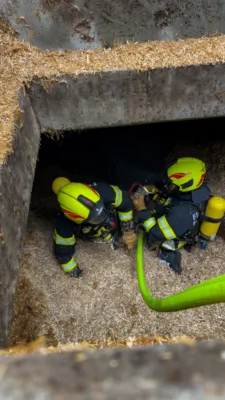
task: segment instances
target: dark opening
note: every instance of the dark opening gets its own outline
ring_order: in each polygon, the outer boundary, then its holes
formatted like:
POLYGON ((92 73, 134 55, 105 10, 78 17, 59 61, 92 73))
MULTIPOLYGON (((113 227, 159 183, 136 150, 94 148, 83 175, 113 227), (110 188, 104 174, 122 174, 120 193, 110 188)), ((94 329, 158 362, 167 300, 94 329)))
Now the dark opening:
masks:
POLYGON ((198 156, 198 149, 206 147, 210 148, 215 141, 223 138, 223 117, 214 119, 208 119, 181 121, 122 127, 98 129, 76 132, 59 132, 55 135, 42 135, 41 143, 35 176, 31 206, 31 210, 40 210, 42 202, 44 212, 47 194, 52 197, 51 188, 52 181, 58 176, 65 176, 72 181, 80 181, 86 183, 97 181, 104 181, 128 190, 133 182, 153 183, 160 187, 161 181, 161 172, 165 165, 165 161, 169 156, 174 146, 181 146, 182 150, 179 155, 198 156), (195 147, 195 154, 184 151, 191 145, 195 147))

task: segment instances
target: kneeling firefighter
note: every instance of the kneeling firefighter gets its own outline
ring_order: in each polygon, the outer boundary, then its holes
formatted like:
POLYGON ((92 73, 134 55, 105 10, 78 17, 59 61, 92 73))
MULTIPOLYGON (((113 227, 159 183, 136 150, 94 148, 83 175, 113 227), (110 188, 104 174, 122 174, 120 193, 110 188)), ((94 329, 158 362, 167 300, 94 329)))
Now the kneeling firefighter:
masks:
POLYGON ((206 167, 204 162, 198 159, 190 157, 184 157, 178 159, 174 164, 169 167, 164 175, 163 181, 164 187, 161 192, 155 187, 151 185, 145 187, 139 186, 138 190, 131 191, 134 207, 137 211, 139 222, 146 233, 147 241, 151 248, 157 248, 157 256, 171 267, 175 273, 181 274, 181 255, 178 250, 183 247, 190 252, 192 245, 198 242, 204 247, 206 245, 205 240, 214 240, 225 212, 225 199, 218 197, 213 197, 205 181, 206 173, 206 167))
POLYGON ((57 196, 57 199, 61 209, 58 215, 55 229, 54 240, 54 253, 64 272, 69 274, 72 277, 79 277, 82 272, 77 263, 74 256, 75 250, 75 236, 92 241, 96 240, 100 240, 106 243, 112 243, 115 249, 118 244, 118 238, 122 237, 122 241, 130 250, 136 243, 136 236, 133 230, 133 208, 132 201, 126 191, 121 191, 119 187, 102 183, 96 183, 89 185, 71 182, 66 178, 59 177, 54 180, 52 186, 54 192, 57 196))

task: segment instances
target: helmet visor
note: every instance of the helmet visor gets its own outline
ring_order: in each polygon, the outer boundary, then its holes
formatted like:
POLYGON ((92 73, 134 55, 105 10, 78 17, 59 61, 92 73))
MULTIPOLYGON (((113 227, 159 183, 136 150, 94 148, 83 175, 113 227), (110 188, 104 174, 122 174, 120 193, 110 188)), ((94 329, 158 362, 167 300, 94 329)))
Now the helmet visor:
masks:
POLYGON ((92 210, 88 219, 88 222, 92 225, 99 225, 103 224, 107 217, 106 211, 105 211, 104 207, 100 207, 99 209, 92 210))

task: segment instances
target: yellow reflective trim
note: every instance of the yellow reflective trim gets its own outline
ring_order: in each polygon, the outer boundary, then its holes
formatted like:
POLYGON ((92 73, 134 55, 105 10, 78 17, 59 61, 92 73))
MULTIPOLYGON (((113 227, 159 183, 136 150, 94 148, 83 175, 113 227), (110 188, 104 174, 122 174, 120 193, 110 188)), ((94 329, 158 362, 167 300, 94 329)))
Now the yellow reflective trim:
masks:
POLYGON ((82 229, 82 233, 86 234, 90 232, 92 228, 90 227, 85 227, 82 229))
POLYGON ((104 242, 108 242, 112 237, 113 236, 109 233, 103 240, 104 242))
POLYGON ((96 238, 97 238, 101 236, 102 232, 100 228, 99 231, 92 236, 96 238))
POLYGON ((165 237, 169 240, 176 238, 176 236, 174 232, 167 221, 166 217, 165 216, 161 216, 157 221, 158 224, 160 229, 165 237))
POLYGON ((64 272, 69 272, 73 270, 75 267, 76 269, 77 263, 74 258, 73 256, 70 261, 64 264, 61 264, 61 266, 64 272))
POLYGON ((131 210, 127 212, 118 212, 119 219, 123 222, 125 221, 129 221, 132 220, 133 216, 133 211, 131 210))
POLYGON ((99 226, 94 227, 94 231, 97 233, 93 234, 93 237, 97 238, 101 236, 102 232, 102 230, 103 228, 98 225, 99 226))
POLYGON ((145 221, 144 220, 143 226, 144 226, 146 231, 149 232, 150 229, 155 225, 156 225, 156 221, 154 217, 150 217, 150 218, 145 221))
POLYGON ((115 195, 115 199, 113 203, 111 204, 115 207, 119 207, 121 204, 123 199, 122 196, 122 192, 117 186, 111 185, 110 185, 113 189, 115 193, 116 197, 115 195))
POLYGON ((178 249, 179 249, 186 245, 187 242, 185 241, 180 241, 178 244, 178 249))
POLYGON ((170 204, 171 198, 169 198, 165 201, 164 206, 168 206, 170 204))
POLYGON ((75 244, 76 242, 75 236, 73 234, 72 236, 68 238, 64 238, 58 234, 56 230, 55 231, 54 236, 54 240, 56 244, 61 245, 70 246, 75 244))
POLYGON ((169 240, 162 243, 162 247, 169 250, 176 250, 181 248, 188 242, 184 241, 180 241, 178 244, 178 246, 175 246, 174 240, 169 240))

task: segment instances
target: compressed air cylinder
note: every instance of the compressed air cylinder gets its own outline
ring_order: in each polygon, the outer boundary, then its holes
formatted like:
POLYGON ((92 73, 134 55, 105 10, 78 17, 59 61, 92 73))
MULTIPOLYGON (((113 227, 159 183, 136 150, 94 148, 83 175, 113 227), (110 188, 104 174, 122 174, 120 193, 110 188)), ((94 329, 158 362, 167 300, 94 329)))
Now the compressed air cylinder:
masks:
POLYGON ((216 196, 210 198, 207 204, 205 212, 205 217, 208 217, 209 219, 202 222, 200 228, 200 232, 203 237, 208 240, 214 240, 215 238, 221 223, 221 221, 224 215, 225 211, 225 199, 216 196))

